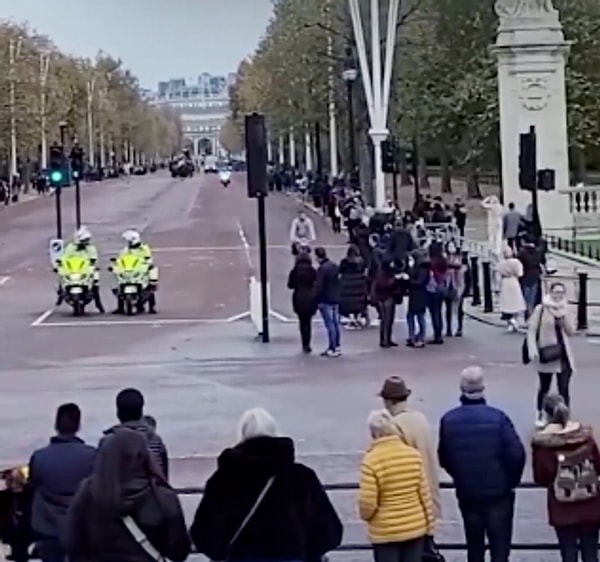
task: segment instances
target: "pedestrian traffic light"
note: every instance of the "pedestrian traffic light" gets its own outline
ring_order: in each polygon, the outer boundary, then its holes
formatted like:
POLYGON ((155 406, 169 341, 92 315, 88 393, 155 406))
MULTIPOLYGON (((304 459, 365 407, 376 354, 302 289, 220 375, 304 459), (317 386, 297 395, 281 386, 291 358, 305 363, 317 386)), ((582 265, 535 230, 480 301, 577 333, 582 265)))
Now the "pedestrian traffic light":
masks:
POLYGON ((394 143, 390 140, 382 142, 382 160, 381 164, 383 172, 389 174, 396 173, 396 152, 394 143))
POLYGON ((82 148, 78 145, 73 147, 70 155, 71 161, 71 167, 74 179, 79 179, 79 178, 83 172, 84 162, 84 152, 82 148))
POLYGON ((64 151, 63 147, 55 144, 50 148, 49 169, 49 176, 50 184, 54 187, 62 186, 67 175, 66 170, 64 151))

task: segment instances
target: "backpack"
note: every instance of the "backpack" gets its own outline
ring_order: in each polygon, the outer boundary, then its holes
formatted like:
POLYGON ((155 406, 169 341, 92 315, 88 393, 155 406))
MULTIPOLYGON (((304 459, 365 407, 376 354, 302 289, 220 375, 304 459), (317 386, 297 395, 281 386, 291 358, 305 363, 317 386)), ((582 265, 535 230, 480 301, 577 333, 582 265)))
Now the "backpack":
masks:
POLYGON ((561 503, 572 503, 584 501, 597 497, 599 494, 599 488, 598 475, 589 447, 583 446, 575 450, 559 452, 557 455, 557 470, 553 485, 554 493, 557 501, 561 503))

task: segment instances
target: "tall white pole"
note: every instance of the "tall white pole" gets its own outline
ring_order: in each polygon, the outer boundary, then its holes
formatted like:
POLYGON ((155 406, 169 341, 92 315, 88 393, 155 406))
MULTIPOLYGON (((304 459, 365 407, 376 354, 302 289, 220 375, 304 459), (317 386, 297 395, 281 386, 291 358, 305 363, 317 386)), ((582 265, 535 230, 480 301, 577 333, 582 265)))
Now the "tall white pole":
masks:
POLYGON ((104 113, 106 101, 107 92, 107 88, 103 87, 100 92, 99 100, 100 116, 102 117, 99 121, 99 132, 100 140, 99 138, 100 146, 99 148, 100 154, 99 153, 100 160, 99 164, 101 168, 106 168, 106 143, 104 127, 104 113))
POLYGON ((267 140, 267 158, 268 162, 273 162, 273 150, 272 143, 270 137, 267 140))
POLYGON ((306 171, 312 171, 313 167, 312 150, 312 139, 311 134, 308 129, 305 134, 305 159, 306 171))
POLYGON ((10 84, 10 148, 11 178, 18 175, 17 154, 16 109, 16 59, 20 50, 21 44, 21 39, 11 39, 9 43, 9 62, 10 84))
POLYGON ((280 135, 279 140, 279 164, 283 166, 285 164, 284 143, 284 139, 282 135, 280 135))
MULTIPOLYGON (((329 80, 328 89, 329 105, 328 109, 329 119, 330 160, 330 173, 331 177, 336 178, 339 174, 337 136, 337 111, 334 90, 335 85, 334 80, 334 67, 332 62, 329 64, 329 80)), ((329 60, 333 61, 333 37, 329 32, 327 49, 329 60)), ((329 22, 331 26, 331 0, 328 0, 327 7, 327 11, 329 22)))
POLYGON ((47 80, 49 68, 50 57, 50 53, 42 53, 40 56, 40 110, 41 144, 41 168, 46 170, 48 163, 48 153, 47 130, 47 114, 46 110, 47 88, 47 80))
POLYGON ((290 127, 289 132, 289 159, 291 168, 296 168, 296 148, 295 135, 295 131, 294 127, 290 127))
POLYGON ((375 203, 377 207, 384 207, 387 201, 385 185, 385 176, 382 169, 382 143, 390 136, 387 128, 390 88, 395 47, 395 42, 399 8, 399 0, 388 0, 387 29, 385 48, 385 63, 382 76, 380 19, 379 0, 371 0, 370 7, 371 37, 372 41, 371 54, 371 70, 369 67, 359 4, 359 0, 348 0, 349 7, 361 70, 361 74, 368 108, 371 127, 369 132, 374 148, 375 184, 375 203))
POLYGON ((87 118, 88 140, 88 160, 91 167, 95 166, 95 146, 94 139, 93 116, 93 106, 96 76, 92 76, 87 84, 87 118))

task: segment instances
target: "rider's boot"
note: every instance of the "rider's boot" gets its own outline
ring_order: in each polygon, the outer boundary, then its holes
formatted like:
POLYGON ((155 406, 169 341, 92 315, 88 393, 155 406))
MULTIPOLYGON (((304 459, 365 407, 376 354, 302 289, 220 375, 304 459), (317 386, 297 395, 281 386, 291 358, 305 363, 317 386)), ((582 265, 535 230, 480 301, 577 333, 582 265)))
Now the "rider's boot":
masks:
POLYGON ((124 304, 123 300, 119 298, 117 307, 113 312, 113 314, 124 314, 125 312, 124 308, 124 304))
POLYGON ((57 298, 55 306, 59 306, 63 303, 64 299, 62 289, 59 288, 57 291, 57 298))
POLYGON ((157 313, 156 308, 156 298, 155 293, 151 293, 149 297, 148 298, 148 313, 151 314, 155 314, 157 313))
POLYGON ((92 294, 95 306, 100 314, 104 314, 105 310, 101 300, 100 294, 98 286, 94 286, 92 290, 92 294))

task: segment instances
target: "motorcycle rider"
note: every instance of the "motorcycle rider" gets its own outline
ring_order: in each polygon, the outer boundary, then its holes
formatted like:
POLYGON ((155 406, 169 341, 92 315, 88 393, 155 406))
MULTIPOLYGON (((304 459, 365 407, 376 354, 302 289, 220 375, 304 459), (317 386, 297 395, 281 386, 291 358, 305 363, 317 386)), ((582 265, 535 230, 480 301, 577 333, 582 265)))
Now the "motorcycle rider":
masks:
POLYGON ((316 234, 314 224, 311 218, 307 216, 306 211, 301 208, 298 213, 298 215, 292 222, 290 233, 290 238, 292 254, 296 255, 304 248, 310 249, 310 245, 316 240, 316 234))
MULTIPOLYGON (((92 289, 92 296, 96 307, 99 313, 104 314, 105 310, 101 300, 99 285, 98 251, 95 245, 91 243, 92 236, 90 230, 85 226, 81 226, 75 233, 73 241, 67 244, 63 254, 62 259, 67 259, 71 256, 76 256, 86 258, 94 269, 94 281, 92 289)), ((64 297, 62 292, 62 288, 59 288, 59 292, 56 306, 62 304, 64 297)))
MULTIPOLYGON (((128 230, 121 234, 126 243, 126 247, 121 252, 119 257, 132 254, 137 256, 147 264, 148 268, 148 277, 150 293, 148 299, 149 314, 156 314, 156 291, 158 283, 158 269, 153 262, 153 256, 150 246, 142 242, 141 236, 137 230, 128 230)), ((117 314, 124 314, 124 308, 123 301, 119 300, 117 308, 114 313, 117 314)))

